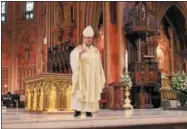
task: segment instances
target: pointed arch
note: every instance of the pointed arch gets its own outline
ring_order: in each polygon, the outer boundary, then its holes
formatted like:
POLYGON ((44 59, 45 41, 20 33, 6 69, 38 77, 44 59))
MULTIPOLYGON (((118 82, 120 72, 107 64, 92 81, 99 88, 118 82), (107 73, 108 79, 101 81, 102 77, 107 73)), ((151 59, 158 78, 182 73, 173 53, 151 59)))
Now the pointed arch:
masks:
POLYGON ((184 20, 186 20, 185 17, 185 13, 179 2, 170 2, 169 6, 168 4, 166 8, 165 7, 163 11, 162 9, 162 12, 159 19, 158 18, 159 23, 159 27, 160 26, 162 19, 165 18, 167 20, 171 27, 174 33, 175 37, 177 41, 181 42, 181 44, 176 45, 181 48, 182 48, 181 45, 184 46, 182 43, 182 39, 180 38, 180 34, 183 33, 183 30, 184 32, 187 26, 187 24, 185 22, 179 25, 177 24, 174 25, 173 22, 176 23, 176 19, 175 19, 169 15, 170 13, 171 15, 171 9, 175 9, 174 8, 178 10, 176 11, 180 14, 178 15, 180 18, 184 18, 184 20), (184 30, 180 28, 182 27, 180 26, 184 26, 181 28, 184 28, 184 30), (171 19, 169 18, 171 17, 171 19))
MULTIPOLYGON (((179 53, 183 48, 184 44, 182 37, 186 30, 186 26, 187 26, 186 22, 186 18, 185 14, 186 14, 184 7, 182 4, 182 2, 166 2, 168 3, 159 4, 160 8, 157 10, 158 14, 157 21, 158 19, 159 27, 162 23, 162 20, 164 20, 168 23, 172 30, 176 41, 173 42, 173 44, 170 44, 174 50, 171 50, 176 52, 172 53, 169 53, 170 58, 174 58, 174 55, 178 57, 177 60, 177 62, 179 61, 178 59, 180 59, 180 55, 179 53), (178 17, 174 17, 175 14, 178 17), (183 20, 178 20, 181 19, 183 20)), ((175 62, 174 59, 170 59, 171 63, 171 65, 170 65, 173 72, 174 72, 173 70, 174 66, 179 67, 175 62)), ((168 60, 167 62, 169 62, 168 60)))
POLYGON ((17 44, 17 48, 15 53, 18 55, 18 66, 31 65, 36 65, 37 43, 36 33, 35 33, 31 27, 26 27, 28 28, 23 29, 18 37, 17 44))
POLYGON ((3 51, 2 56, 2 67, 9 67, 10 59, 10 53, 11 49, 10 51, 11 48, 10 41, 6 33, 2 32, 2 53, 3 51), (6 51, 8 52, 4 53, 3 50, 4 52, 3 48, 4 49, 7 48, 6 51))
MULTIPOLYGON (((2 32, 2 39, 4 39, 8 45, 8 55, 10 51, 10 41, 7 35, 5 32, 2 32)), ((2 40, 2 41, 4 41, 2 40)))
POLYGON ((26 28, 22 30, 20 35, 18 37, 17 44, 19 47, 19 44, 23 38, 26 33, 28 32, 28 34, 32 35, 35 42, 36 44, 37 42, 37 40, 36 35, 32 29, 30 28, 26 28))
POLYGON ((177 3, 179 2, 172 2, 168 4, 166 5, 168 6, 164 7, 164 8, 160 13, 159 18, 158 16, 159 26, 160 24, 162 19, 166 13, 172 6, 176 6, 180 11, 183 15, 185 18, 185 11, 184 13, 183 9, 180 4, 177 3))

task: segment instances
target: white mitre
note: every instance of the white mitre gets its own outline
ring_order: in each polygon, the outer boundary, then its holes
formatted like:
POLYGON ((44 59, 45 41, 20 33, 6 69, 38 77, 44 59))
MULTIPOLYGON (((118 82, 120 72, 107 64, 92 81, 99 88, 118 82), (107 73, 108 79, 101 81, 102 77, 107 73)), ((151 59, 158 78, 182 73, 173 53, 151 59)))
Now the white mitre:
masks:
POLYGON ((83 31, 83 36, 86 37, 93 37, 94 36, 94 32, 92 27, 91 26, 87 26, 83 31))

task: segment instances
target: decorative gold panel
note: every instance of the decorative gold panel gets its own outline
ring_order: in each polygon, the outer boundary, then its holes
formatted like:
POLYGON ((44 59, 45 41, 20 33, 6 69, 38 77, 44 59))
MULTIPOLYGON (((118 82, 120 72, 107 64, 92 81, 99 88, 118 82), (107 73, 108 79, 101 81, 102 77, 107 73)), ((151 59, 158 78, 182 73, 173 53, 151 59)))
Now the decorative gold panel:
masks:
POLYGON ((161 96, 162 100, 176 100, 176 95, 174 91, 171 90, 173 89, 168 89, 170 88, 166 89, 161 89, 161 96))
POLYGON ((27 78, 24 80, 25 82, 26 93, 24 94, 26 95, 25 110, 30 111, 45 111, 49 112, 62 111, 71 111, 71 96, 72 92, 71 83, 71 75, 61 74, 57 74, 50 73, 46 74, 36 75, 37 76, 27 78))

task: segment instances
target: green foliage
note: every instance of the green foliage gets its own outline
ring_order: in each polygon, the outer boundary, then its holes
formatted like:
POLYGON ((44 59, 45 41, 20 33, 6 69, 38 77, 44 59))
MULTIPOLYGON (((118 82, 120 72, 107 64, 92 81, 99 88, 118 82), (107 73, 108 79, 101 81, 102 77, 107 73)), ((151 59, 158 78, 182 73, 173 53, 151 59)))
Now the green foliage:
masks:
POLYGON ((125 83, 128 88, 131 89, 132 85, 132 81, 130 76, 128 72, 123 72, 121 76, 121 80, 125 83))
POLYGON ((186 73, 182 72, 184 73, 178 73, 173 76, 170 83, 172 89, 173 89, 179 92, 187 95, 187 73, 186 73))
POLYGON ((159 94, 161 86, 159 83, 157 83, 154 88, 154 92, 158 92, 159 94))

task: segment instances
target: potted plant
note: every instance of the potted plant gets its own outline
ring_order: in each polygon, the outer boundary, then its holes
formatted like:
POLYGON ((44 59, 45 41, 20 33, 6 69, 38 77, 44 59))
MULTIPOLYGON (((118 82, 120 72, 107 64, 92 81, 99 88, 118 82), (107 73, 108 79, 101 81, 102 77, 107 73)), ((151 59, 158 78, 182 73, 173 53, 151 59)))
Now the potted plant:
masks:
POLYGON ((172 77, 172 78, 170 83, 171 87, 175 92, 178 100, 179 100, 181 108, 182 106, 183 108, 186 104, 187 98, 187 73, 181 72, 177 73, 172 77))

